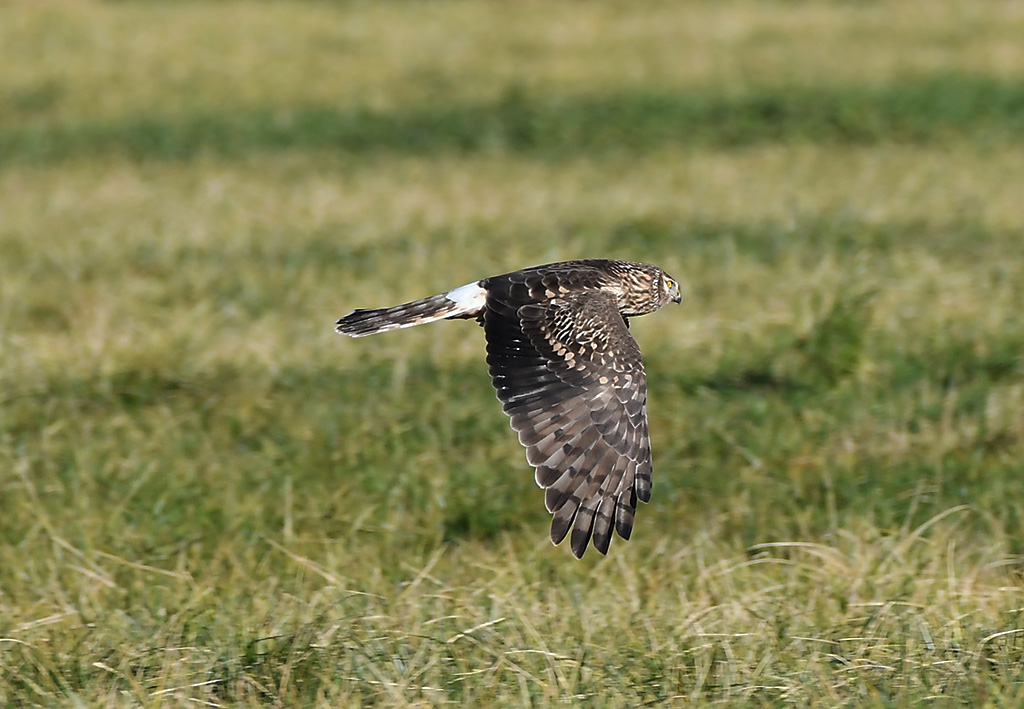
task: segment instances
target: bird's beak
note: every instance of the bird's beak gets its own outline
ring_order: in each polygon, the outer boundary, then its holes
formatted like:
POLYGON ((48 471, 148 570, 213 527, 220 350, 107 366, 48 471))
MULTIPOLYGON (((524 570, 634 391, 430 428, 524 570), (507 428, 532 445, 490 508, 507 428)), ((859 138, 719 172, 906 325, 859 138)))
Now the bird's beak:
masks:
POLYGON ((676 303, 677 304, 681 304, 682 298, 681 293, 677 290, 673 297, 671 298, 672 302, 676 303))

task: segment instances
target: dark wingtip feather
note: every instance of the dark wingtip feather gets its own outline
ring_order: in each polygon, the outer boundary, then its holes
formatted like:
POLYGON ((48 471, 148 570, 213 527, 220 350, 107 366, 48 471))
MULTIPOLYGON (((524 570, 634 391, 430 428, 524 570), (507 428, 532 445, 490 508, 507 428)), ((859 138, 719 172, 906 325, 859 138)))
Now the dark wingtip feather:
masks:
POLYGON ((640 501, 646 503, 650 501, 653 486, 652 471, 649 454, 646 461, 641 461, 637 467, 635 482, 637 497, 640 501))
POLYGON ((602 555, 606 555, 610 544, 614 522, 615 501, 614 497, 606 497, 598 508, 593 527, 592 537, 594 546, 602 555))
POLYGON ((586 506, 589 503, 584 503, 578 510, 574 527, 570 539, 570 544, 573 555, 578 559, 584 555, 591 539, 594 519, 594 510, 586 506))
POLYGON ((630 538, 633 525, 636 502, 635 492, 631 489, 621 491, 616 500, 615 523, 615 528, 620 537, 626 540, 630 538))
POLYGON ((650 501, 652 492, 652 486, 650 481, 639 478, 637 479, 636 488, 637 498, 642 502, 647 503, 650 501))
POLYGON ((577 559, 581 559, 585 553, 588 546, 589 538, 589 532, 587 535, 587 539, 580 544, 575 541, 576 532, 574 529, 573 538, 570 543, 573 556, 577 559))
POLYGON ((571 526, 578 510, 578 506, 570 505, 564 505, 555 512, 552 520, 550 534, 551 540, 554 545, 558 545, 563 541, 571 526))

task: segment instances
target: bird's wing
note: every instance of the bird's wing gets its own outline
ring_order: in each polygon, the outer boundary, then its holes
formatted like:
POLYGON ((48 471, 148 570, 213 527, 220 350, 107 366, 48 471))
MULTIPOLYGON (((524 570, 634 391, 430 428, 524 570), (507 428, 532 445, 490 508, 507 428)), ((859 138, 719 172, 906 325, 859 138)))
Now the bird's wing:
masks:
MULTIPOLYGON (((581 557, 591 539, 602 554, 607 552, 613 527, 624 540, 630 537, 637 500, 646 502, 650 499, 652 471, 646 408, 646 381, 641 355, 612 294, 599 290, 561 293, 542 301, 527 296, 527 288, 512 286, 490 288, 482 321, 486 332, 489 369, 497 395, 527 451, 527 459, 536 469, 536 482, 545 489, 546 508, 552 513, 551 540, 557 545, 572 528, 570 543, 574 556, 581 557)), ((536 296, 540 288, 528 288, 536 296)))

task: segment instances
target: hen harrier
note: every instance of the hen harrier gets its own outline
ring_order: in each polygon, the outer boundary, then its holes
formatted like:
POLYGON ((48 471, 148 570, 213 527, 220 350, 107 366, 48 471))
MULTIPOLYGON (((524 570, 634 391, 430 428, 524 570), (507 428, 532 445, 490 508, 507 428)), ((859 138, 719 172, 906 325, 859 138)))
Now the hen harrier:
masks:
POLYGON ((679 284, 657 266, 614 260, 577 260, 538 266, 488 278, 431 297, 385 309, 357 309, 336 322, 336 332, 356 337, 447 319, 477 319, 486 331, 487 361, 494 388, 535 472, 536 483, 545 490, 545 506, 552 515, 551 540, 557 546, 572 527, 570 546, 575 557, 582 557, 591 538, 600 554, 607 554, 612 528, 624 539, 630 538, 637 501, 649 502, 652 486, 652 468, 646 409, 646 380, 639 348, 628 329, 628 318, 656 311, 671 301, 680 303, 679 284))

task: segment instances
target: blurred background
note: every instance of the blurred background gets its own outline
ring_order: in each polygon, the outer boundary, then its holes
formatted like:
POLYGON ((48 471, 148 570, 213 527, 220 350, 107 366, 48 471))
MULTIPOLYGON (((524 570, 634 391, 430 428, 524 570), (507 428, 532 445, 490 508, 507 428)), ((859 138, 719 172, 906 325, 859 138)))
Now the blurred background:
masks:
POLYGON ((581 2, 470 0, 347 2, 59 0, 0 3, 0 693, 0 704, 204 702, 211 705, 384 704, 723 701, 761 703, 919 702, 938 695, 976 706, 988 697, 1021 698, 1020 580, 1024 503, 1019 481, 1024 450, 1024 1, 1008 0, 581 2), (488 383, 481 330, 462 321, 353 341, 333 334, 333 321, 353 308, 388 306, 527 265, 599 256, 657 263, 684 283, 684 304, 632 323, 647 364, 655 474, 654 499, 638 511, 633 539, 579 561, 549 544, 542 495, 488 383))

